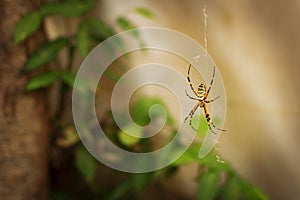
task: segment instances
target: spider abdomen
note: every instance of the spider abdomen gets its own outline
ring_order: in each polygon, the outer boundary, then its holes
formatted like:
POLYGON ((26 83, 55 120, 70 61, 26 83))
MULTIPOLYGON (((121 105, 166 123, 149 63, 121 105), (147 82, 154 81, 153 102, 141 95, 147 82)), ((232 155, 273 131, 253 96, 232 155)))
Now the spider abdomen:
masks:
POLYGON ((197 92, 197 96, 201 99, 205 99, 204 98, 206 94, 206 89, 205 85, 201 83, 198 88, 197 92))

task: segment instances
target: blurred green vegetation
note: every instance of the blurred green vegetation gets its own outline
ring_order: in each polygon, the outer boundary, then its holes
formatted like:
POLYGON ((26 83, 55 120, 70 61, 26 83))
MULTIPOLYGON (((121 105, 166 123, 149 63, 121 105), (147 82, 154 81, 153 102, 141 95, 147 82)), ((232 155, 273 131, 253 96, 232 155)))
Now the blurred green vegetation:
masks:
MULTIPOLYGON (((203 159, 198 158, 200 143, 195 143, 176 161, 169 166, 157 171, 138 174, 132 174, 116 171, 105 166, 95 160, 80 142, 75 129, 73 125, 63 123, 61 111, 55 118, 56 134, 51 138, 52 142, 51 147, 54 151, 50 161, 51 167, 51 189, 50 200, 84 199, 140 199, 144 192, 150 187, 163 199, 166 192, 161 184, 160 180, 169 178, 175 174, 181 166, 193 163, 198 163, 198 176, 195 180, 198 184, 198 191, 195 199, 209 200, 216 199, 248 199, 261 200, 268 199, 264 193, 237 174, 227 162, 220 162, 219 157, 213 152, 203 159)), ((14 36, 16 44, 25 40, 38 30, 46 17, 59 15, 80 20, 77 32, 71 36, 63 36, 44 43, 30 56, 23 68, 22 73, 29 73, 36 70, 53 61, 63 49, 67 50, 69 55, 66 67, 59 67, 37 73, 30 79, 27 85, 27 90, 31 91, 47 87, 57 81, 61 81, 61 94, 63 99, 67 90, 72 88, 75 78, 73 70, 74 50, 80 52, 82 58, 86 57, 92 47, 117 32, 100 19, 91 18, 86 15, 95 5, 95 0, 67 0, 47 3, 35 11, 24 16, 16 26, 14 36)), ((150 139, 143 139, 130 136, 119 129, 113 122, 111 111, 108 110, 104 122, 101 122, 104 130, 114 142, 130 151, 152 151, 155 142, 150 139)), ((131 105, 131 114, 134 121, 142 127, 150 123, 149 110, 152 105, 160 104, 165 107, 165 103, 161 98, 142 96, 131 105)), ((198 135, 203 138, 208 130, 205 118, 202 116, 193 118, 193 127, 199 121, 198 135)), ((123 15, 115 19, 121 30, 136 28, 134 24, 123 15)), ((168 112, 166 124, 171 138, 176 129, 173 117, 168 112)), ((138 7, 133 12, 147 18, 154 19, 154 14, 146 8, 138 7)), ((117 81, 120 75, 114 71, 108 70, 105 74, 112 82, 117 81)), ((143 129, 128 128, 139 135, 143 134, 143 129)), ((133 36, 140 41, 137 31, 133 36)))

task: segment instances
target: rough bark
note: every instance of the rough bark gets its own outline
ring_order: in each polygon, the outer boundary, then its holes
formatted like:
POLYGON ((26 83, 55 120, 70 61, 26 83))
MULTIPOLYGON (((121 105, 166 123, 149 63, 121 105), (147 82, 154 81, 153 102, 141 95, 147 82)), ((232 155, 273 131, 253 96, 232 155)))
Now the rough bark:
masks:
POLYGON ((39 6, 42 0, 0 0, 0 99, 0 198, 4 200, 17 199, 47 199, 47 175, 48 171, 47 166, 48 158, 47 154, 48 142, 48 129, 46 105, 44 97, 44 91, 29 93, 24 90, 27 79, 26 75, 20 74, 20 70, 24 64, 29 54, 44 40, 44 36, 43 32, 39 31, 32 37, 24 42, 16 45, 13 41, 13 30, 17 22, 23 15, 39 6))

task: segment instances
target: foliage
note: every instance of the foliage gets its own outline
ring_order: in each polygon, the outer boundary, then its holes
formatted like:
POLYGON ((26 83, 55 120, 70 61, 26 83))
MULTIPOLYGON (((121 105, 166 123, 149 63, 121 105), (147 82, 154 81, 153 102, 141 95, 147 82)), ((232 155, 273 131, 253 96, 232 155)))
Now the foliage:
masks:
POLYGON ((85 147, 81 146, 80 146, 76 148, 75 153, 75 160, 76 166, 87 182, 92 182, 96 174, 97 162, 94 158, 95 157, 90 156, 90 154, 86 149, 85 147))
POLYGON ((68 44, 68 40, 64 38, 57 38, 56 40, 52 41, 48 41, 42 44, 28 59, 25 65, 22 70, 24 72, 26 72, 31 71, 40 67, 50 62, 56 57, 60 50, 68 44))
POLYGON ((16 26, 14 34, 15 41, 16 43, 20 42, 24 40, 33 33, 39 28, 44 18, 50 16, 55 15, 70 16, 68 17, 77 16, 81 16, 92 8, 95 2, 92 0, 86 0, 82 1, 78 0, 66 0, 68 1, 60 2, 50 2, 45 4, 41 7, 33 12, 26 15, 20 20, 16 26))
MULTIPOLYGON (((54 188, 51 194, 51 199, 60 200, 81 198, 98 199, 138 199, 145 189, 150 185, 156 185, 157 189, 161 187, 159 180, 173 175, 182 166, 191 163, 199 163, 199 176, 197 177, 198 187, 197 199, 267 199, 266 195, 257 188, 253 186, 240 177, 227 163, 218 162, 214 153, 203 159, 198 158, 199 143, 194 144, 176 161, 171 165, 163 169, 153 172, 138 174, 130 174, 113 171, 114 176, 123 178, 116 183, 106 184, 98 177, 103 175, 102 170, 108 170, 96 161, 86 149, 76 140, 76 132, 57 121, 56 125, 61 135, 56 136, 57 144, 63 144, 60 151, 65 152, 67 160, 69 154, 74 157, 72 167, 63 176, 79 177, 75 182, 70 182, 58 188, 54 188), (70 190, 69 185, 75 188, 75 192, 70 190), (79 178, 83 176, 83 183, 79 178)), ((31 91, 47 87, 59 80, 66 86, 72 88, 75 78, 72 65, 74 58, 74 51, 77 50, 84 58, 94 45, 115 34, 115 30, 99 19, 89 18, 85 16, 94 6, 95 0, 67 0, 60 2, 50 2, 43 5, 38 9, 24 16, 15 27, 14 38, 16 43, 22 42, 38 30, 46 17, 57 15, 79 19, 80 21, 77 31, 75 35, 60 37, 42 44, 30 55, 22 70, 23 73, 34 72, 34 76, 28 82, 26 89, 31 91), (53 62, 62 50, 66 50, 69 54, 67 66, 57 66, 53 69, 45 71, 43 67, 47 64, 53 62)), ((152 150, 153 141, 132 137, 121 131, 112 121, 110 111, 108 111, 107 118, 108 122, 104 123, 105 131, 113 135, 112 140, 119 145, 131 151, 142 150, 152 150)), ((166 107, 164 101, 158 98, 141 97, 131 106, 131 114, 134 121, 142 127, 150 123, 149 110, 152 105, 159 104, 166 107)), ((121 30, 127 30, 137 27, 125 16, 121 16, 115 19, 121 30)), ((204 116, 195 120, 199 122, 200 128, 198 133, 203 138, 208 130, 204 116)), ((134 8, 134 12, 146 18, 154 18, 153 13, 146 8, 134 8)), ((172 133, 176 128, 173 118, 167 110, 167 130, 172 133)), ((105 75, 112 81, 118 81, 119 75, 113 71, 106 71, 105 75)), ((143 134, 142 129, 131 127, 129 123, 127 129, 138 134, 143 134)), ((134 32, 134 36, 142 44, 138 32, 134 32)), ((164 192, 159 189, 157 192, 164 198, 164 192)), ((56 120, 60 121, 61 116, 58 115, 56 120)), ((69 161, 64 165, 69 166, 69 161)), ((193 121, 193 126, 197 122, 193 121)))

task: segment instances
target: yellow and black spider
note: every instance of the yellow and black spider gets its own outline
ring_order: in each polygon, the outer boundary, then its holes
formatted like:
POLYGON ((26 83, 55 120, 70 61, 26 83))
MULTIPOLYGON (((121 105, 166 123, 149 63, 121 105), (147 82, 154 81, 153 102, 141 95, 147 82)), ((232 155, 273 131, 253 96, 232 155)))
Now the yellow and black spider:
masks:
POLYGON ((209 129, 215 134, 217 133, 212 129, 214 128, 221 131, 226 131, 223 129, 221 129, 215 126, 215 125, 212 121, 208 111, 207 105, 206 104, 214 101, 218 99, 220 96, 215 97, 214 99, 208 100, 207 99, 208 96, 213 84, 215 73, 215 65, 213 68, 213 73, 212 78, 210 82, 208 90, 206 90, 206 86, 202 83, 201 83, 196 92, 191 82, 190 77, 190 73, 191 65, 190 63, 188 70, 187 79, 192 91, 196 96, 197 97, 193 97, 188 94, 186 90, 185 91, 186 94, 190 99, 198 101, 197 102, 197 103, 190 112, 188 116, 187 116, 184 121, 186 124, 186 120, 190 117, 189 124, 194 130, 198 130, 192 126, 192 118, 194 114, 198 107, 203 108, 208 125, 209 129))

